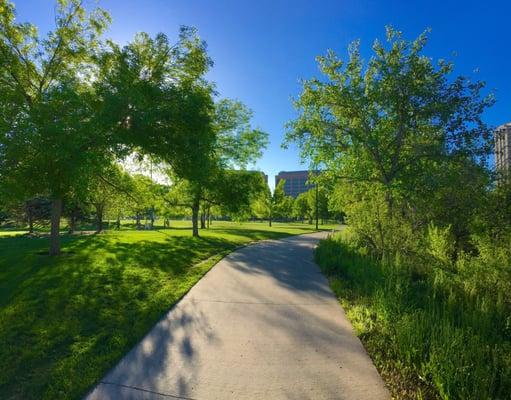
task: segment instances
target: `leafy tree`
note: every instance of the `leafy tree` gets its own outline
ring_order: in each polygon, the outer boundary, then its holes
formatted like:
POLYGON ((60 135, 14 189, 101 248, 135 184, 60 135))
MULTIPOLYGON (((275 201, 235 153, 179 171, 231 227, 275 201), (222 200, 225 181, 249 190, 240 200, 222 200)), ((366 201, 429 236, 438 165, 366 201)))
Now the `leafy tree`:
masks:
POLYGON ((96 232, 102 232, 104 227, 104 217, 109 213, 114 211, 119 223, 121 208, 124 203, 124 198, 128 197, 134 201, 138 201, 131 193, 133 183, 131 177, 124 171, 116 163, 112 163, 103 168, 103 170, 92 178, 89 182, 89 186, 87 190, 87 202, 92 206, 96 219, 96 232))
MULTIPOLYGON (((251 205, 264 189, 264 181, 261 173, 257 171, 235 170, 226 170, 218 170, 212 177, 208 185, 201 188, 199 200, 203 207, 203 214, 201 220, 201 227, 206 229, 206 224, 212 207, 216 207, 218 211, 225 215, 232 215, 237 216, 249 214, 251 205)), ((193 216, 197 193, 196 188, 187 180, 175 181, 165 199, 169 206, 190 208, 193 216)))
POLYGON ((137 229, 141 229, 141 218, 149 216, 151 208, 154 206, 155 198, 153 194, 153 187, 155 183, 147 176, 141 174, 137 174, 131 177, 130 190, 131 196, 128 197, 127 212, 134 216, 135 216, 136 226, 137 229))
MULTIPOLYGON (((202 163, 204 169, 201 177, 197 176, 175 186, 172 197, 171 204, 191 207, 192 214, 193 236, 199 236, 199 218, 200 208, 202 203, 204 216, 201 220, 202 227, 205 227, 206 215, 211 206, 218 206, 226 212, 235 214, 241 212, 242 208, 247 209, 256 193, 262 191, 261 176, 259 172, 245 171, 246 166, 259 158, 268 140, 268 135, 261 130, 252 128, 250 124, 252 113, 247 107, 238 101, 222 100, 215 105, 211 127, 215 140, 212 145, 212 153, 203 155, 204 159, 202 163), (180 196, 175 195, 180 192, 180 196)), ((174 176, 173 181, 179 181, 178 177, 174 176)))
POLYGON ((313 210, 310 206, 309 201, 309 197, 308 192, 303 192, 298 195, 295 200, 293 206, 293 217, 299 220, 307 219, 311 224, 313 217, 313 210))
POLYGON ((68 221, 68 233, 72 234, 76 231, 77 227, 78 220, 85 220, 89 214, 88 209, 85 198, 86 200, 85 192, 80 187, 80 190, 71 194, 67 196, 64 202, 63 210, 62 214, 68 221))
POLYGON ((274 206, 273 215, 274 219, 281 219, 288 220, 292 218, 293 210, 294 200, 292 196, 288 196, 286 195, 278 202, 274 206))
POLYGON ((316 188, 311 189, 306 192, 299 194, 295 200, 293 206, 293 215, 295 218, 302 219, 306 218, 310 224, 316 217, 316 208, 317 206, 318 217, 323 222, 330 217, 327 192, 322 186, 316 192, 316 188))
POLYGON ((253 203, 252 207, 255 215, 259 218, 267 219, 270 227, 271 227, 274 219, 279 218, 286 218, 291 217, 293 208, 293 199, 289 196, 285 196, 284 188, 285 180, 280 180, 272 194, 272 192, 268 186, 264 190, 253 203))
POLYGON ((50 203, 47 198, 38 197, 33 199, 27 200, 24 204, 24 209, 29 230, 30 235, 34 232, 34 224, 39 220, 43 220, 48 221, 50 218, 50 203))
POLYGON ((99 38, 109 22, 109 16, 99 8, 87 13, 79 0, 61 0, 57 3, 55 19, 56 27, 43 38, 39 36, 35 26, 28 23, 16 23, 14 5, 3 0, 0 3, 0 62, 1 66, 0 79, 0 153, 3 178, 19 187, 23 196, 46 194, 52 201, 51 235, 50 254, 55 255, 60 253, 59 228, 63 199, 75 185, 87 176, 92 166, 99 162, 105 152, 104 141, 100 136, 102 131, 96 128, 93 116, 96 105, 96 97, 91 89, 92 59, 94 50, 98 48, 99 38))
MULTIPOLYGON (((212 87, 202 78, 212 63, 206 54, 205 44, 198 37, 195 29, 182 27, 177 44, 171 45, 164 34, 159 34, 152 38, 144 33, 137 35, 133 42, 122 48, 114 44, 101 57, 101 77, 98 81, 98 91, 104 99, 103 120, 114 132, 118 142, 124 145, 119 147, 120 155, 134 151, 150 155, 156 160, 169 165, 175 178, 188 180, 191 188, 200 188, 208 179, 211 169, 215 166, 213 150, 216 139, 215 131, 213 127, 214 109, 212 87)), ((197 221, 198 217, 199 202, 197 199, 194 205, 194 235, 198 235, 197 221)))
MULTIPOLYGON (((461 187, 459 170, 477 169, 477 163, 483 163, 490 147, 489 139, 491 132, 482 120, 482 111, 493 103, 493 96, 481 96, 484 83, 471 81, 463 77, 452 78, 453 64, 441 60, 436 64, 422 53, 427 41, 426 32, 411 42, 403 39, 401 33, 389 27, 387 31, 387 45, 374 41, 372 58, 366 63, 361 59, 358 41, 349 47, 349 58, 345 63, 332 52, 318 59, 324 78, 304 81, 302 95, 294 102, 300 116, 289 124, 287 142, 296 141, 301 148, 302 156, 311 160, 316 165, 324 165, 326 170, 324 179, 328 179, 337 187, 336 204, 348 213, 348 220, 370 246, 381 255, 388 248, 399 248, 401 236, 394 233, 402 230, 405 237, 403 220, 410 224, 405 228, 411 232, 418 226, 425 227, 432 216, 428 211, 431 183, 447 172, 451 175, 440 179, 461 187)), ((440 221, 442 213, 436 213, 440 221)))
POLYGON ((245 167, 249 164, 253 163, 262 156, 262 150, 268 145, 268 134, 257 128, 251 127, 251 120, 253 113, 248 107, 239 101, 228 99, 223 99, 215 104, 215 115, 214 122, 217 135, 217 142, 215 148, 215 152, 221 166, 225 168, 234 168, 245 167))

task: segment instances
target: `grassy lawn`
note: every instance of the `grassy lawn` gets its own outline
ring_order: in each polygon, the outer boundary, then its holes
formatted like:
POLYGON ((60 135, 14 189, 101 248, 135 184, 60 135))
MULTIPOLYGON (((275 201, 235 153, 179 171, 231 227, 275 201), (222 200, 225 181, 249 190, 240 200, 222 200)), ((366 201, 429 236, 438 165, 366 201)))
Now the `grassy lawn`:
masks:
MULTIPOLYGON (((173 229, 148 231, 120 230, 97 235, 84 235, 62 236, 64 255, 54 258, 45 255, 48 245, 48 238, 19 236, 19 232, 0 232, 0 391, 2 399, 36 399, 79 398, 143 336, 160 317, 222 257, 238 246, 252 241, 310 232, 314 227, 306 224, 275 224, 271 229, 264 223, 241 223, 215 222, 210 229, 201 231, 202 238, 192 238, 189 222, 172 222, 173 229)), ((334 226, 322 226, 329 229, 334 226)))
POLYGON ((27 231, 20 230, 16 230, 10 231, 8 230, 4 231, 0 230, 0 238, 10 236, 16 236, 25 234, 27 231))

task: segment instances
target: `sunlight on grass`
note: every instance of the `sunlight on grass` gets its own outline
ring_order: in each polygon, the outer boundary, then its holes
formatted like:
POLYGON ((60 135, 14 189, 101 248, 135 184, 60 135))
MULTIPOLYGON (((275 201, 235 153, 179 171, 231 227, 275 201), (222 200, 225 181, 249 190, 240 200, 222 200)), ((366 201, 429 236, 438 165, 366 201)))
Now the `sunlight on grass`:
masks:
POLYGON ((17 236, 22 235, 27 233, 27 231, 0 231, 0 237, 15 236, 17 236))
POLYGON ((305 224, 275 224, 271 229, 264 223, 246 223, 214 222, 210 230, 201 230, 201 238, 192 238, 189 221, 172 221, 172 229, 145 231, 123 230, 88 236, 63 236, 63 255, 55 258, 44 255, 48 245, 48 238, 13 236, 13 232, 5 232, 0 238, 0 355, 0 393, 7 398, 32 399, 79 398, 141 338, 161 316, 193 286, 218 260, 238 246, 255 240, 279 238, 313 231, 313 226, 305 224))

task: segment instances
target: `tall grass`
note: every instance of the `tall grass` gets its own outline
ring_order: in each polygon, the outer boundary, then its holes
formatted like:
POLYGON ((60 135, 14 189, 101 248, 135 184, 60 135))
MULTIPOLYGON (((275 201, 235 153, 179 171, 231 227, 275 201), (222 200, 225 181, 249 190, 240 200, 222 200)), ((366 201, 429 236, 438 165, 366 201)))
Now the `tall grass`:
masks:
MULTIPOLYGON (((440 254, 425 250, 422 257, 407 258, 397 255, 390 261, 381 261, 369 256, 343 233, 321 242, 316 252, 317 262, 329 277, 332 287, 338 296, 354 326, 391 390, 395 398, 438 399, 511 399, 511 299, 510 260, 506 258, 508 251, 491 247, 488 243, 479 243, 478 255, 464 255, 452 263, 446 262, 440 254)), ((442 254, 442 241, 434 231, 428 243, 442 254)))

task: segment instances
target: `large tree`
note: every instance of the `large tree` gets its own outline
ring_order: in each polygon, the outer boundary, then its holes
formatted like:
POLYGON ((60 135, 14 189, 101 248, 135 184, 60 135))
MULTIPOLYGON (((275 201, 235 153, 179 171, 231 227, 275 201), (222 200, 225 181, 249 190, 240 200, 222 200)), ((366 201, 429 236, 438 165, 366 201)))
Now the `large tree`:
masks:
MULTIPOLYGON (((215 140, 211 143, 210 152, 200 154, 202 158, 200 164, 203 168, 200 175, 196 175, 190 178, 176 186, 174 193, 182 193, 181 200, 177 200, 174 194, 172 202, 190 206, 192 213, 192 226, 193 236, 199 236, 199 215, 201 203, 206 207, 213 205, 219 206, 232 213, 238 213, 243 206, 248 208, 254 196, 262 190, 262 175, 258 172, 246 171, 246 166, 253 163, 261 156, 263 148, 268 144, 268 134, 251 126, 252 111, 239 101, 224 99, 216 103, 211 117, 213 123, 209 126, 215 140)), ((170 178, 176 182, 180 179, 170 178)))
POLYGON ((55 28, 44 37, 40 37, 34 24, 16 22, 14 6, 5 0, 0 0, 0 7, 0 115, 0 163, 2 167, 2 178, 11 184, 9 192, 13 195, 20 194, 23 198, 42 194, 52 199, 50 255, 55 255, 60 253, 59 228, 63 200, 73 187, 85 179, 93 166, 99 163, 105 153, 104 140, 100 137, 102 132, 96 125, 94 115, 97 104, 90 82, 93 71, 93 54, 99 43, 99 39, 109 20, 108 14, 98 8, 87 14, 80 0, 60 0, 56 5, 55 28))
POLYGON ((441 60, 437 63, 422 53, 427 41, 426 32, 411 42, 403 39, 401 33, 389 27, 387 31, 387 44, 375 41, 371 58, 366 62, 361 59, 358 41, 350 45, 348 61, 341 61, 331 50, 325 57, 318 57, 319 66, 324 76, 320 79, 311 79, 303 83, 303 91, 295 103, 300 115, 288 125, 287 142, 298 142, 303 157, 311 160, 315 165, 324 165, 326 170, 322 178, 335 180, 338 184, 337 202, 373 248, 382 251, 389 241, 398 240, 398 235, 385 235, 393 227, 397 229, 403 225, 395 219, 404 217, 413 224, 410 230, 426 225, 431 216, 426 199, 432 199, 434 182, 443 174, 442 181, 461 185, 459 170, 469 168, 475 171, 478 163, 483 162, 489 149, 491 131, 482 120, 482 113, 493 101, 493 96, 482 96, 483 82, 473 82, 466 78, 451 76, 453 64, 441 60), (444 175, 451 172, 449 179, 444 175))
POLYGON ((211 145, 215 138, 211 128, 213 111, 212 86, 205 81, 204 76, 211 64, 206 52, 205 45, 198 37, 195 29, 182 27, 177 43, 171 44, 165 34, 159 33, 153 38, 145 33, 138 33, 132 42, 122 48, 111 42, 110 47, 100 58, 101 73, 96 85, 103 102, 103 122, 115 132, 115 140, 121 155, 135 151, 149 155, 156 161, 161 161, 171 166, 174 173, 183 178, 192 179, 200 178, 202 169, 201 161, 211 152, 211 145))
MULTIPOLYGON (((101 73, 97 83, 98 91, 101 95, 104 104, 102 121, 111 128, 118 144, 117 149, 120 156, 134 152, 150 155, 155 161, 169 166, 172 174, 177 180, 186 179, 193 188, 201 187, 216 164, 214 160, 214 148, 216 136, 213 124, 214 115, 213 88, 203 77, 212 63, 206 52, 205 43, 200 40, 195 29, 182 27, 178 41, 173 46, 164 34, 159 34, 152 38, 144 33, 138 34, 132 42, 122 48, 111 43, 100 59, 101 73)), ((198 215, 198 201, 193 215, 198 215)), ((194 227, 194 234, 198 232, 194 227)))

